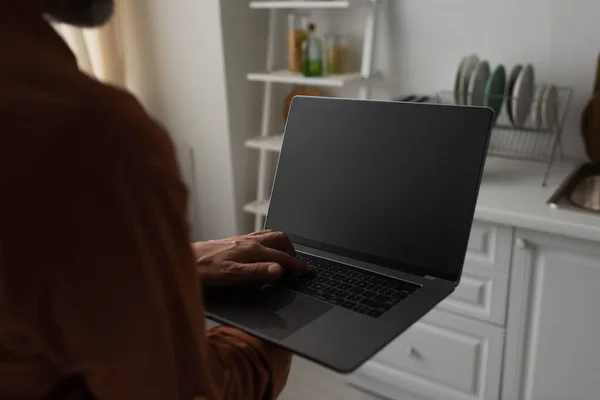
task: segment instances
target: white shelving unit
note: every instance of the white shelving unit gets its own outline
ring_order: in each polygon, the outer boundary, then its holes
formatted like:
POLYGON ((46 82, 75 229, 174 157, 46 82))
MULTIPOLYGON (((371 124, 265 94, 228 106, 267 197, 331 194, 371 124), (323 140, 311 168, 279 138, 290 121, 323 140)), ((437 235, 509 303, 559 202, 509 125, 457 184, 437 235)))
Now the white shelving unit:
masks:
POLYGON ((259 159, 256 200, 244 206, 244 211, 255 215, 255 230, 262 230, 269 206, 270 188, 266 187, 269 179, 268 152, 280 152, 283 140, 283 134, 277 131, 271 126, 273 106, 273 92, 275 84, 304 85, 335 88, 340 88, 351 83, 359 84, 357 98, 371 98, 372 82, 376 74, 373 71, 373 58, 378 11, 379 6, 382 0, 365 0, 366 14, 360 71, 337 75, 329 75, 321 77, 305 77, 301 74, 292 73, 286 70, 277 70, 275 64, 275 39, 278 34, 277 30, 277 19, 281 12, 290 12, 294 10, 346 9, 350 7, 350 0, 321 0, 317 1, 301 0, 289 1, 251 1, 249 5, 251 9, 268 10, 268 22, 267 51, 265 71, 248 73, 247 80, 264 83, 263 105, 260 136, 245 141, 245 147, 259 151, 259 159))

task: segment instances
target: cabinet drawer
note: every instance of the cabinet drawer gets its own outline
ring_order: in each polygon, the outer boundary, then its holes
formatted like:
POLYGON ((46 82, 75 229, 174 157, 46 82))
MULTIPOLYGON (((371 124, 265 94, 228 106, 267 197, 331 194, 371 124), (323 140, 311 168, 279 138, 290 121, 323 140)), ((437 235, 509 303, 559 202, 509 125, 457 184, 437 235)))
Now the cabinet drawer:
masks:
POLYGON ((363 366, 357 373, 357 382, 362 382, 366 389, 377 392, 377 385, 391 385, 427 398, 445 400, 497 400, 499 391, 503 346, 504 329, 493 325, 434 310, 382 350, 374 359, 363 366))
POLYGON ((465 263, 465 267, 469 266, 496 270, 501 272, 508 273, 510 269, 510 259, 512 250, 513 232, 512 228, 502 226, 480 221, 474 221, 472 227, 469 239, 465 263))
POLYGON ((509 278, 507 274, 496 270, 466 265, 461 278, 461 282, 452 295, 438 305, 439 308, 484 321, 492 322, 504 326, 506 321, 506 313, 508 290, 508 284, 509 278))

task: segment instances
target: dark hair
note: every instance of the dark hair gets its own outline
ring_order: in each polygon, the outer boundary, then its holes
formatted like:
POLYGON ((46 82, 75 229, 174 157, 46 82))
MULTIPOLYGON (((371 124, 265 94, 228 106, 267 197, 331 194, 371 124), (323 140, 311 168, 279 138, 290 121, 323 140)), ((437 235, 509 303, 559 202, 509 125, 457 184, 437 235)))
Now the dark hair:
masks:
POLYGON ((43 400, 95 400, 95 398, 92 394, 81 376, 74 376, 60 382, 43 400))
POLYGON ((46 12, 48 16, 60 22, 82 27, 94 27, 102 25, 108 21, 114 12, 114 0, 46 0, 46 12))

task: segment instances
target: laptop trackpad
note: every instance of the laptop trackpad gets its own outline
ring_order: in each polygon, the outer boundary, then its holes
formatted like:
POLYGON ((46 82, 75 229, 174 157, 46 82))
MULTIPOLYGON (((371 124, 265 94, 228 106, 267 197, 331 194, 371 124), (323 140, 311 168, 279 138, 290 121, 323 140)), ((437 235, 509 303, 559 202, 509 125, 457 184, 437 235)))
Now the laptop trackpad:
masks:
POLYGON ((331 305, 322 302, 294 292, 284 288, 275 287, 264 290, 229 290, 217 295, 207 295, 206 308, 208 313, 253 331, 258 331, 276 340, 282 340, 331 309, 331 305))

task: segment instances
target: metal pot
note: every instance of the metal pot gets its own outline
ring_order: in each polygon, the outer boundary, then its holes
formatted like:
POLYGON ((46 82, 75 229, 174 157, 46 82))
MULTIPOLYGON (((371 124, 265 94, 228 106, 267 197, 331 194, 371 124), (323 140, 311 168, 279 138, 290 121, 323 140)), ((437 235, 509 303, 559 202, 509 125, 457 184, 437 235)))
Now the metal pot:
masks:
POLYGON ((580 207, 586 209, 599 212, 600 210, 600 175, 592 175, 582 180, 576 187, 570 195, 571 202, 580 207))

